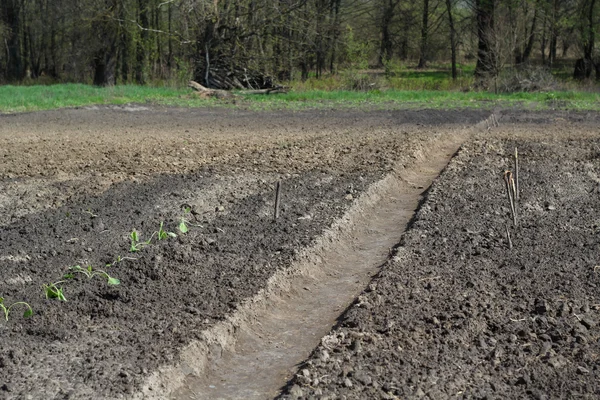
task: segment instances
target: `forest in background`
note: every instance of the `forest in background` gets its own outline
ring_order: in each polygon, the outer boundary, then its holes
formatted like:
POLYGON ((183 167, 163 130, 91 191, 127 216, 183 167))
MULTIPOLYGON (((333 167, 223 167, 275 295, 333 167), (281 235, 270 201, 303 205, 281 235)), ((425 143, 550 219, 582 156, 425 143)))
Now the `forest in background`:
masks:
POLYGON ((39 82, 77 82, 97 85, 179 83, 192 79, 212 88, 233 89, 270 87, 277 82, 317 77, 341 71, 380 68, 391 72, 396 62, 410 62, 422 69, 435 62, 450 62, 453 79, 457 76, 457 63, 475 63, 474 73, 476 85, 489 88, 505 70, 548 70, 561 60, 570 62, 573 77, 580 80, 600 79, 600 60, 597 47, 600 18, 599 0, 258 0, 2 0, 0 4, 0 83, 39 82))

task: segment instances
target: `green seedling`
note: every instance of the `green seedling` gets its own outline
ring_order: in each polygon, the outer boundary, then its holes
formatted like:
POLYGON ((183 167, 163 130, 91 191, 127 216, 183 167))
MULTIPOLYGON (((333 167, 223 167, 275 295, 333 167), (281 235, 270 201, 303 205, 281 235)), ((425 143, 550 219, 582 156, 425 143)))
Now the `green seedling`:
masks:
POLYGON ((138 258, 117 256, 117 258, 112 263, 108 263, 107 262, 106 267, 111 267, 116 265, 119 263, 120 263, 125 260, 129 260, 136 261, 137 259, 138 258))
POLYGON ((159 241, 162 240, 168 239, 169 237, 176 238, 177 236, 175 233, 171 232, 165 231, 163 227, 164 223, 162 222, 161 221, 157 237, 159 241))
POLYGON ((179 224, 178 228, 182 234, 184 234, 188 232, 189 230, 185 220, 184 217, 182 217, 179 224))
POLYGON ((195 219, 195 216, 192 212, 192 208, 186 205, 183 207, 184 215, 181 217, 180 222, 178 227, 181 233, 186 234, 189 230, 187 223, 188 225, 188 222, 185 217, 186 215, 191 213, 194 217, 195 219))
POLYGON ((0 296, 0 309, 2 309, 5 315, 6 322, 7 321, 9 320, 9 314, 11 309, 15 306, 19 305, 23 305, 27 307, 23 314, 23 317, 27 318, 33 315, 33 311, 31 306, 28 303, 24 302, 16 302, 7 307, 4 303, 4 298, 0 296))
POLYGON ((150 244, 153 237, 156 232, 154 232, 148 240, 144 242, 140 241, 139 235, 137 231, 135 229, 130 233, 130 237, 131 243, 130 252, 135 252, 139 251, 145 246, 150 244))
POLYGON ((182 204, 181 206, 183 210, 184 214, 181 218, 180 222, 178 227, 181 233, 187 233, 189 230, 189 226, 193 226, 202 228, 202 225, 198 224, 194 224, 190 222, 191 221, 185 217, 190 214, 195 222, 198 222, 198 212, 193 209, 189 204, 182 204))
POLYGON ((139 246, 139 237, 137 232, 135 229, 130 233, 130 237, 131 243, 130 252, 135 252, 139 251, 138 244, 139 246))
MULTIPOLYGON (((106 278, 108 285, 120 285, 120 280, 116 278, 111 277, 107 272, 100 270, 96 270, 94 271, 91 265, 85 269, 78 265, 69 268, 75 273, 81 273, 88 277, 88 279, 92 279, 95 276, 100 276, 106 278)), ((65 274, 64 278, 71 279, 74 277, 73 273, 69 274, 65 274)))
POLYGON ((64 282, 65 281, 59 281, 57 282, 48 284, 44 284, 43 286, 45 293, 47 299, 52 299, 56 298, 60 301, 67 301, 64 295, 62 287, 58 287, 57 285, 64 282))

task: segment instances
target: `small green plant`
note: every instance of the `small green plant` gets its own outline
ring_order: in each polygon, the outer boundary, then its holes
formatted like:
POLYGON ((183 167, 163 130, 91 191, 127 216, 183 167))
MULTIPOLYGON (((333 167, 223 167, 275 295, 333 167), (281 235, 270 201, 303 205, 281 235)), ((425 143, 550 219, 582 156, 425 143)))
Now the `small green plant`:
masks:
POLYGON ((64 282, 65 281, 59 281, 54 283, 44 284, 43 286, 45 293, 47 299, 52 299, 56 298, 60 301, 67 301, 65 297, 63 292, 63 288, 56 285, 58 285, 64 282))
POLYGON ((131 245, 130 248, 130 252, 135 252, 139 251, 138 244, 139 246, 139 236, 136 230, 134 229, 130 234, 131 245))
POLYGON ((134 229, 130 234, 131 245, 130 248, 130 252, 135 252, 139 251, 145 246, 150 244, 152 239, 152 238, 156 232, 154 232, 150 238, 147 241, 143 242, 140 239, 138 232, 134 229))
POLYGON ((125 260, 129 260, 136 261, 137 259, 138 258, 117 256, 117 257, 112 263, 108 263, 107 262, 106 267, 111 267, 116 265, 120 263, 125 260))
POLYGON ((28 303, 24 302, 17 302, 10 304, 12 305, 6 306, 4 303, 4 298, 0 296, 0 307, 3 311, 7 322, 9 319, 9 314, 11 309, 15 306, 19 305, 23 305, 27 307, 23 314, 23 317, 27 318, 33 315, 33 311, 31 306, 28 303))
POLYGON ((187 233, 189 230, 188 225, 189 221, 186 218, 186 214, 191 214, 196 220, 196 216, 195 214, 192 210, 191 206, 184 204, 183 207, 184 215, 181 217, 180 222, 178 227, 179 231, 183 234, 187 233))
POLYGON ((177 236, 175 233, 171 232, 165 231, 163 227, 164 223, 162 222, 161 221, 157 237, 159 241, 162 240, 168 239, 169 237, 176 238, 177 236))
POLYGON ((189 230, 188 225, 187 227, 186 221, 184 217, 182 217, 179 224, 178 228, 181 233, 184 234, 188 232, 189 230))
POLYGON ((92 266, 90 265, 85 269, 78 265, 68 268, 74 272, 69 274, 65 274, 64 278, 71 279, 74 277, 73 273, 82 273, 89 278, 87 279, 91 279, 95 276, 100 276, 106 278, 108 285, 120 285, 120 280, 116 278, 111 277, 108 273, 102 270, 96 270, 94 271, 92 266))

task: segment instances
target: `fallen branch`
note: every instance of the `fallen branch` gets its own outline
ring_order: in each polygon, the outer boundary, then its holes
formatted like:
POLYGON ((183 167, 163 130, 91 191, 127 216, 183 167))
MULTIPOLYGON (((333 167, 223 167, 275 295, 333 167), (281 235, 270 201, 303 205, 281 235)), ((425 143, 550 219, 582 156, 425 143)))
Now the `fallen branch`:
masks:
POLYGON ((242 94, 255 94, 253 95, 264 94, 266 95, 271 94, 275 94, 286 93, 288 92, 288 88, 281 86, 280 86, 272 88, 255 90, 246 90, 239 92, 242 94))
MULTIPOLYGON (((194 81, 190 81, 188 84, 189 87, 197 91, 203 95, 207 97, 217 97, 219 98, 232 97, 236 96, 230 92, 225 90, 215 89, 208 88, 194 81)), ((271 94, 288 93, 288 88, 281 86, 271 88, 252 90, 243 90, 238 93, 243 94, 258 95, 262 94, 266 95, 271 94)))
POLYGON ((211 89, 204 86, 194 81, 190 81, 188 84, 189 87, 197 91, 203 97, 230 98, 235 96, 232 93, 224 90, 215 89, 211 89))

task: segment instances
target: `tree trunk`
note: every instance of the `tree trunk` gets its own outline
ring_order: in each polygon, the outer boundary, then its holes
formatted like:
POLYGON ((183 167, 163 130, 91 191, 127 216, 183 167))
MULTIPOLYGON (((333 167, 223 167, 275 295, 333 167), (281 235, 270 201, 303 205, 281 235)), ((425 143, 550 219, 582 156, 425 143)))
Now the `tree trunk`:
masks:
POLYGON ((422 68, 426 67, 427 61, 427 57, 426 55, 427 49, 429 10, 429 0, 423 0, 423 5, 422 24, 421 28, 420 49, 420 56, 417 68, 422 68))
POLYGON ((167 67, 170 71, 173 65, 173 55, 172 32, 172 4, 170 1, 167 6, 168 6, 168 44, 167 67))
POLYGON ((583 58, 577 60, 574 69, 574 78, 580 80, 590 78, 594 66, 593 53, 595 41, 594 11, 596 0, 589 0, 589 7, 585 9, 586 13, 585 17, 587 25, 585 27, 583 34, 583 47, 584 53, 583 58))
POLYGON ((97 46, 94 52, 92 61, 94 67, 93 84, 97 86, 103 86, 114 85, 116 82, 116 64, 117 44, 119 36, 119 31, 118 26, 115 22, 115 17, 120 16, 118 7, 121 3, 117 0, 105 0, 102 4, 105 8, 100 10, 100 14, 92 24, 92 29, 96 34, 97 42, 94 44, 97 46))
POLYGON ((456 33, 455 28, 452 11, 452 0, 446 0, 446 5, 449 23, 450 29, 450 37, 451 53, 452 75, 452 79, 455 80, 457 79, 456 56, 456 33))
POLYGON ((484 78, 497 75, 497 66, 495 60, 495 56, 492 49, 492 37, 494 26, 494 22, 495 0, 475 0, 476 8, 477 31, 478 39, 478 50, 476 67, 474 73, 476 78, 483 80, 484 78))
POLYGON ((24 76, 24 67, 21 49, 20 33, 21 31, 21 4, 19 0, 3 0, 4 3, 2 12, 2 18, 9 31, 8 38, 4 44, 7 49, 7 65, 5 75, 8 81, 16 81, 21 80, 24 76))
POLYGON ((540 42, 541 47, 540 48, 541 52, 542 64, 546 65, 546 57, 547 37, 547 32, 546 34, 547 28, 546 30, 547 24, 547 17, 545 17, 542 31, 541 44, 540 42))
POLYGON ((401 0, 385 0, 383 3, 380 31, 381 37, 380 45, 379 64, 384 66, 384 63, 392 58, 393 50, 392 36, 390 31, 391 25, 395 15, 395 9, 401 0))
POLYGON ((146 83, 147 62, 148 34, 149 23, 148 14, 147 1, 143 0, 138 0, 138 18, 141 28, 140 37, 137 41, 136 50, 135 79, 136 83, 142 85, 146 83))
POLYGON ((534 13, 531 24, 531 28, 525 32, 527 36, 527 43, 522 53, 517 54, 515 61, 516 64, 523 64, 527 63, 530 57, 535 41, 535 31, 538 13, 538 3, 536 2, 535 6, 534 13))
POLYGON ((115 67, 116 61, 113 52, 108 52, 103 54, 97 54, 93 61, 94 63, 94 73, 93 84, 96 86, 110 86, 116 84, 115 73, 115 67))

